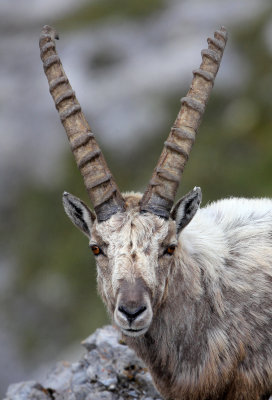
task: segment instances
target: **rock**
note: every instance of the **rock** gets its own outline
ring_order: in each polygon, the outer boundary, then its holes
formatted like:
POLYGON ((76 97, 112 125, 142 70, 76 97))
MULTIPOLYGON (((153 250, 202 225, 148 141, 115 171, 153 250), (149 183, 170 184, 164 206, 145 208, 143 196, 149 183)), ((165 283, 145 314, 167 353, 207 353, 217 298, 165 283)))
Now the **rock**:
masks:
POLYGON ((59 362, 48 374, 48 376, 40 383, 32 381, 19 383, 10 385, 6 394, 5 400, 116 400, 127 400, 131 399, 152 400, 160 400, 161 398, 153 386, 151 377, 142 361, 137 357, 133 351, 120 341, 118 332, 113 326, 108 326, 99 329, 82 343, 88 352, 76 363, 59 362))

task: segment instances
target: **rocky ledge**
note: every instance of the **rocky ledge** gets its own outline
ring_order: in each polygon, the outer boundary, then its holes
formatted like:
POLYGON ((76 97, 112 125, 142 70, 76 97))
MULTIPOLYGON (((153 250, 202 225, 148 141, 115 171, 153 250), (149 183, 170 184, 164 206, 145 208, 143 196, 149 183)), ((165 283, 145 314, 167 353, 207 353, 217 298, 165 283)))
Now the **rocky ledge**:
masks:
POLYGON ((4 400, 105 400, 125 400, 129 399, 154 400, 160 400, 161 398, 158 394, 153 385, 151 377, 143 363, 128 346, 121 342, 118 331, 112 325, 99 329, 82 343, 87 352, 77 363, 59 362, 42 382, 29 381, 10 385, 8 389, 4 400))

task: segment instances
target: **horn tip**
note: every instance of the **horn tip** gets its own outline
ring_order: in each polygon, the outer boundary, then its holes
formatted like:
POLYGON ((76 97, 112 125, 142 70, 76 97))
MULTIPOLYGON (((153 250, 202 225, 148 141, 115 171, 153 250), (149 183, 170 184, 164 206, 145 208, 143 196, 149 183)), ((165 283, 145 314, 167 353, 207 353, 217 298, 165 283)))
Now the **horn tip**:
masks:
POLYGON ((41 36, 44 35, 50 35, 53 40, 55 39, 57 40, 59 39, 59 35, 55 28, 48 25, 44 25, 41 32, 41 36))
MULTIPOLYGON (((225 26, 222 25, 219 30, 218 32, 222 37, 226 42, 228 38, 228 32, 225 26)), ((216 31, 215 34, 217 33, 216 31)))

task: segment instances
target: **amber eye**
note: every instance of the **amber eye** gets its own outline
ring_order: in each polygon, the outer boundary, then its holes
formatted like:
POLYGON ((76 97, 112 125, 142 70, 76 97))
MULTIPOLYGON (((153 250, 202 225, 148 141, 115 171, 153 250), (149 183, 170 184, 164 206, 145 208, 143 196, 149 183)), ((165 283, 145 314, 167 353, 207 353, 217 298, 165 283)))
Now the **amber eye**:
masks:
POLYGON ((96 256, 100 254, 101 254, 101 249, 96 245, 92 245, 91 248, 93 252, 94 255, 96 256))
POLYGON ((175 250, 176 246, 172 245, 171 245, 169 246, 168 246, 165 252, 166 254, 173 255, 173 254, 175 250))

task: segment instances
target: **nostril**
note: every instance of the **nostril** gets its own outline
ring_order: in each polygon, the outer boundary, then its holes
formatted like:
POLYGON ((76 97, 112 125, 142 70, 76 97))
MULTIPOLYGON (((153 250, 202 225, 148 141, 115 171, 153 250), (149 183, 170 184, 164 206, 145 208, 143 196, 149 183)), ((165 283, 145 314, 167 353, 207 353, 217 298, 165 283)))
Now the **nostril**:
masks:
POLYGON ((146 310, 146 306, 142 306, 135 309, 135 308, 130 309, 124 306, 119 306, 118 309, 118 311, 125 315, 127 319, 131 322, 134 320, 141 314, 146 310))

